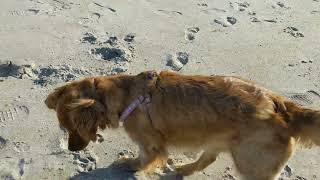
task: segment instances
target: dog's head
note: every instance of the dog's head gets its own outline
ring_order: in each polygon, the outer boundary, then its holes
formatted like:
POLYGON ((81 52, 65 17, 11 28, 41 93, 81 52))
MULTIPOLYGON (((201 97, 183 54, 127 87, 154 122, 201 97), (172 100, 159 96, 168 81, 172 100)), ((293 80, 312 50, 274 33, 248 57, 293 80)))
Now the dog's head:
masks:
POLYGON ((97 137, 97 132, 98 128, 105 129, 108 122, 106 118, 106 108, 102 101, 99 99, 99 95, 96 87, 94 78, 88 78, 80 81, 76 81, 58 88, 54 92, 50 93, 45 101, 48 108, 56 111, 59 121, 60 127, 68 131, 69 135, 68 145, 68 149, 72 151, 76 151, 84 149, 88 145, 90 141, 96 141, 97 137))

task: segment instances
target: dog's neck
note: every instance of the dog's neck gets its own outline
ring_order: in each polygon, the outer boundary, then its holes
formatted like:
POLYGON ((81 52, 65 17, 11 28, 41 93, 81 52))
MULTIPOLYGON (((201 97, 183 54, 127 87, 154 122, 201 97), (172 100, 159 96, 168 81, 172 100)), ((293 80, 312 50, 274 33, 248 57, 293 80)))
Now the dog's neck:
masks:
POLYGON ((137 75, 120 75, 108 78, 108 83, 103 85, 100 91, 103 95, 101 96, 104 97, 104 103, 107 109, 107 117, 111 122, 111 127, 116 128, 119 126, 119 118, 128 108, 139 96, 149 97, 150 89, 153 89, 156 80, 157 80, 158 76, 157 72, 153 71, 149 71, 147 72, 141 73, 137 75))
POLYGON ((104 101, 104 103, 106 107, 107 111, 107 119, 109 119, 105 122, 110 125, 107 125, 112 128, 116 128, 119 127, 119 120, 120 116, 122 113, 127 107, 136 97, 139 93, 139 84, 144 84, 140 82, 139 81, 137 77, 138 76, 126 75, 122 75, 120 76, 116 76, 113 78, 108 79, 108 85, 103 84, 98 88, 100 92, 100 94, 102 94, 103 99, 100 100, 104 101))

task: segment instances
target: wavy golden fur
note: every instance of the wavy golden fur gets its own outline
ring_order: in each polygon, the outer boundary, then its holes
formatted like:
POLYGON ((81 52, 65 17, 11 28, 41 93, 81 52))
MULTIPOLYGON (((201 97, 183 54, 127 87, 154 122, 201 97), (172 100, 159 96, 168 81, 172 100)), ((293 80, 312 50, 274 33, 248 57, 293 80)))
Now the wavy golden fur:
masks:
POLYGON ((183 148, 194 148, 203 150, 202 154, 196 162, 175 167, 177 172, 186 175, 202 170, 215 161, 220 152, 230 152, 239 171, 244 179, 255 180, 274 180, 293 152, 294 145, 298 142, 306 145, 311 144, 320 145, 320 112, 318 111, 301 107, 292 102, 285 99, 276 93, 252 82, 238 77, 224 76, 189 76, 168 72, 157 73, 150 71, 134 75, 125 75, 93 77, 70 83, 57 89, 49 95, 46 101, 48 108, 56 110, 60 125, 69 131, 69 150, 75 151, 84 149, 90 141, 95 141, 98 128, 103 129, 107 127, 118 128, 120 114, 138 95, 150 95, 151 101, 148 113, 144 109, 144 105, 141 105, 131 113, 124 124, 124 128, 132 140, 138 144, 140 149, 140 156, 135 159, 128 159, 127 163, 135 170, 152 169, 155 165, 163 166, 168 157, 167 149, 171 146, 183 148), (152 73, 152 79, 148 78, 152 73))

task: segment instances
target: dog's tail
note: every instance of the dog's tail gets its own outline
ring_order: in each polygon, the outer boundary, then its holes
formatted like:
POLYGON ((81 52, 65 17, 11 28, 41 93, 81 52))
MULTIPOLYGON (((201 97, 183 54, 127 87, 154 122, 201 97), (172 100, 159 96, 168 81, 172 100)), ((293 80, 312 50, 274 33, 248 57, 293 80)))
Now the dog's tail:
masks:
POLYGON ((285 108, 285 112, 283 112, 285 120, 288 124, 289 129, 292 135, 298 142, 306 147, 311 147, 312 145, 316 145, 320 146, 320 111, 318 110, 311 109, 302 107, 290 101, 284 101, 285 108))

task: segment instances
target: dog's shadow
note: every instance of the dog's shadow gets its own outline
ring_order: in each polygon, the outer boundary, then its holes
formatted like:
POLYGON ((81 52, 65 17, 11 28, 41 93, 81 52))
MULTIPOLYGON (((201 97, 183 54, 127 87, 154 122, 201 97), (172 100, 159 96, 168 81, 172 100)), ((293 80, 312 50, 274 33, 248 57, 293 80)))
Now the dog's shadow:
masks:
POLYGON ((175 173, 160 174, 156 174, 138 173, 129 169, 128 166, 127 166, 123 163, 114 162, 109 166, 105 168, 99 168, 86 173, 81 173, 74 176, 69 179, 70 180, 110 180, 108 179, 126 180, 131 179, 129 180, 149 179, 170 180, 183 180, 183 176, 175 174, 175 173))

